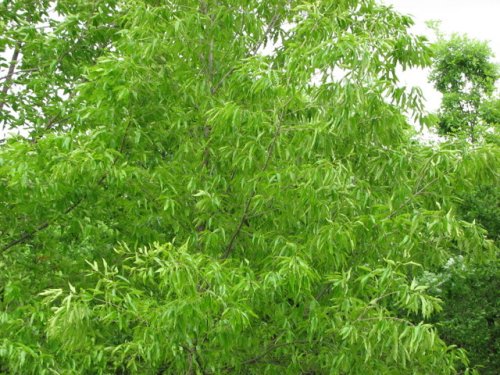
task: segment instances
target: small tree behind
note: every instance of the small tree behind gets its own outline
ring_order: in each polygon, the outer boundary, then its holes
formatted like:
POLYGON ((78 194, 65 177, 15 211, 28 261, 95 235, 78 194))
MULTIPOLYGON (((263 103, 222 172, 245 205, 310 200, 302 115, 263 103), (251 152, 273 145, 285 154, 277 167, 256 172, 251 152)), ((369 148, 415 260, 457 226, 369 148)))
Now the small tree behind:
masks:
POLYGON ((435 45, 435 54, 432 72, 430 78, 437 90, 443 94, 443 98, 439 112, 439 131, 444 134, 464 134, 474 143, 477 139, 477 128, 483 121, 480 109, 483 102, 491 97, 495 89, 495 84, 499 76, 498 67, 492 60, 494 55, 487 43, 454 34, 448 40, 438 33, 438 41, 435 45))

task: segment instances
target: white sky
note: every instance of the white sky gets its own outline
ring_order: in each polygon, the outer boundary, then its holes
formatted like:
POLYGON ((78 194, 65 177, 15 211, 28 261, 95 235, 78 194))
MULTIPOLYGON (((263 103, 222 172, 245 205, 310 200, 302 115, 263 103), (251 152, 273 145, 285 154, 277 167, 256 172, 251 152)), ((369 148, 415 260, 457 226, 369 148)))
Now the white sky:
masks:
MULTIPOLYGON (((496 56, 495 61, 500 63, 500 0, 381 0, 387 4, 393 5, 395 9, 401 13, 411 15, 415 21, 415 25, 412 31, 417 34, 426 35, 430 40, 434 40, 433 32, 426 27, 425 22, 429 20, 441 20, 440 30, 447 35, 454 33, 465 34, 472 38, 488 42, 496 56)), ((421 87, 427 100, 427 110, 434 111, 439 107, 441 97, 427 81, 428 71, 415 70, 404 73, 401 77, 403 82, 408 85, 421 87)))

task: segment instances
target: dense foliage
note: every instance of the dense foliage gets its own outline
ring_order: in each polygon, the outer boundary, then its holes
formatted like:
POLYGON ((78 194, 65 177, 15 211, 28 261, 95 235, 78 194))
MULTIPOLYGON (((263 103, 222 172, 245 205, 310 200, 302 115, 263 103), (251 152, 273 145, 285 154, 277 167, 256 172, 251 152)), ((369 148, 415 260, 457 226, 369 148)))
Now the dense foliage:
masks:
MULTIPOLYGON (((474 143, 480 141, 499 146, 500 100, 493 95, 496 81, 498 77, 498 66, 492 62, 493 54, 487 43, 475 41, 464 36, 454 35, 447 40, 437 29, 438 41, 434 48, 436 52, 433 62, 431 79, 443 95, 438 124, 441 132, 454 138, 458 143, 465 138, 474 143)), ((500 345, 498 320, 500 312, 498 288, 500 281, 499 276, 498 263, 495 257, 479 264, 473 262, 469 264, 460 257, 451 259, 439 273, 429 273, 423 278, 432 286, 431 293, 443 300, 443 310, 430 319, 438 326, 440 335, 446 342, 455 344, 467 350, 472 366, 479 370, 481 374, 497 374, 500 368, 498 353, 500 345)), ((498 243, 500 232, 499 179, 495 177, 488 181, 478 182, 468 190, 461 194, 457 212, 463 219, 480 224, 487 232, 487 236, 498 243)))
POLYGON ((497 241, 500 241, 500 209, 499 205, 500 199, 500 193, 498 188, 498 184, 489 184, 487 185, 479 186, 474 190, 463 195, 463 201, 460 205, 459 211, 466 220, 471 222, 476 221, 486 229, 489 237, 497 241))
POLYGON ((451 374, 468 361, 462 351, 445 343, 425 320, 441 308, 439 300, 428 293, 423 272, 439 271, 451 257, 461 255, 477 261, 494 256, 495 248, 481 227, 457 217, 458 197, 476 182, 491 181, 499 155, 495 144, 423 146, 414 140, 415 133, 403 113, 422 118, 420 90, 398 86, 397 70, 431 63, 427 41, 408 32, 412 20, 373 0, 299 1, 162 1, 148 0, 92 1, 64 0, 56 2, 12 1, 3 5, 1 42, 16 58, 3 64, 8 70, 0 93, 1 121, 9 129, 23 129, 22 136, 9 136, 0 147, 0 371, 10 374, 311 373, 358 374, 451 374))
POLYGON ((500 98, 493 97, 488 100, 483 101, 479 109, 481 118, 486 124, 500 126, 500 98))
POLYGON ((478 369, 481 374, 492 375, 497 374, 500 367, 500 359, 498 355, 500 348, 500 328, 499 324, 500 304, 499 292, 500 284, 498 263, 493 261, 483 264, 467 265, 460 258, 451 260, 445 267, 443 271, 437 274, 426 274, 426 280, 432 287, 431 292, 442 299, 444 303, 443 311, 433 316, 431 321, 437 325, 441 337, 447 342, 451 342, 467 350, 471 365, 478 369))

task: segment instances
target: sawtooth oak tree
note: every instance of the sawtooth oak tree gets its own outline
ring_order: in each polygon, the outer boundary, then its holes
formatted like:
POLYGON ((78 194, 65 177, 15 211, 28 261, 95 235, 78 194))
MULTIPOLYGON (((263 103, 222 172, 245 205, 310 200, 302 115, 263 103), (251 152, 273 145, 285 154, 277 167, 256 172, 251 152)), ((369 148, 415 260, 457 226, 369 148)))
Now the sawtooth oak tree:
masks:
POLYGON ((2 122, 7 129, 23 128, 20 136, 9 136, 0 147, 0 372, 11 374, 179 374, 244 373, 365 374, 453 374, 466 353, 443 342, 432 325, 421 323, 441 306, 418 281, 423 272, 438 270, 452 256, 463 255, 478 261, 496 251, 482 229, 455 216, 457 196, 475 181, 490 179, 499 152, 488 143, 472 149, 450 144, 428 147, 419 144, 404 112, 421 119, 421 92, 398 85, 397 70, 430 64, 427 41, 408 32, 412 20, 373 0, 292 1, 288 0, 164 0, 66 1, 12 1, 2 4, 2 44, 14 58, 2 64, 8 71, 1 90, 2 122))

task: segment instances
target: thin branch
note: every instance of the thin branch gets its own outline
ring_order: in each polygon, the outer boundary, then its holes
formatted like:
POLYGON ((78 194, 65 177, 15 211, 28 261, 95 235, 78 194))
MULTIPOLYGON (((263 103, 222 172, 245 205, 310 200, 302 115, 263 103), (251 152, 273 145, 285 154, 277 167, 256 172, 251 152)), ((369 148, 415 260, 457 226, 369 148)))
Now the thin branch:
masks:
POLYGON ((324 285, 322 289, 320 291, 315 297, 315 300, 318 301, 328 293, 332 290, 331 289, 332 285, 330 283, 325 285, 324 285))
POLYGON ((47 131, 51 129, 57 124, 69 119, 69 117, 65 117, 61 118, 60 119, 58 115, 53 115, 49 120, 42 130, 41 134, 37 135, 39 136, 34 135, 31 140, 31 143, 35 144, 45 135, 47 131))
MULTIPOLYGON (((15 47, 14 50, 9 66, 8 72, 6 76, 4 77, 4 81, 2 89, 2 96, 6 96, 11 85, 13 76, 14 76, 16 67, 18 62, 21 46, 22 45, 18 42, 15 47)), ((3 101, 0 101, 0 112, 4 110, 3 109, 6 103, 6 102, 5 98, 3 101)))
POLYGON ((401 205, 390 213, 385 219, 391 219, 402 209, 411 202, 412 199, 424 193, 426 188, 428 187, 438 179, 435 178, 421 188, 419 188, 425 176, 426 171, 433 159, 430 157, 422 168, 417 179, 416 183, 411 196, 406 199, 401 205))
POLYGON ((30 68, 28 69, 22 69, 15 71, 11 72, 13 73, 8 73, 7 75, 0 77, 0 81, 11 79, 13 78, 13 75, 21 74, 26 73, 37 71, 40 69, 38 68, 30 68))
POLYGON ((295 345, 302 345, 314 343, 316 341, 300 340, 299 340, 287 343, 274 344, 270 346, 262 353, 255 357, 250 359, 243 362, 242 365, 248 365, 257 363, 262 359, 275 350, 284 347, 295 345))
MULTIPOLYGON (((226 259, 233 251, 236 239, 240 232, 244 224, 248 219, 248 214, 250 210, 250 206, 252 201, 256 194, 256 190, 253 189, 246 201, 244 207, 243 212, 238 225, 236 229, 233 233, 227 246, 222 256, 222 259, 226 259)), ((279 136, 283 119, 284 114, 283 110, 278 119, 278 123, 272 140, 268 147, 266 159, 261 169, 261 172, 265 171, 268 166, 274 150, 275 145, 279 136)), ((285 108, 291 100, 290 98, 286 104, 285 103, 285 108)))
MULTIPOLYGON (((209 50, 207 54, 206 61, 207 68, 205 70, 207 77, 210 93, 213 96, 215 93, 213 83, 214 85, 214 40, 213 36, 214 20, 214 16, 213 14, 209 16, 210 24, 208 33, 210 34, 209 37, 208 48, 209 50)), ((208 141, 210 137, 211 131, 211 127, 205 122, 203 129, 203 135, 207 143, 204 149, 203 154, 203 161, 202 163, 204 168, 208 168, 210 161, 210 150, 208 145, 208 141)), ((202 0, 200 3, 200 13, 207 17, 208 14, 208 5, 206 1, 202 0)), ((201 54, 200 58, 203 64, 204 54, 201 54)), ((203 41, 208 38, 204 36, 202 40, 203 41)))
MULTIPOLYGON (((52 220, 44 223, 36 227, 33 231, 24 233, 18 239, 14 240, 2 247, 1 252, 5 254, 8 250, 17 245, 25 242, 35 236, 38 232, 42 231, 47 228, 57 220, 55 218, 52 220)), ((72 211, 78 207, 83 200, 83 198, 81 198, 67 208, 63 213, 63 215, 69 214, 72 211)))
MULTIPOLYGON (((236 69, 236 66, 228 70, 216 84, 214 81, 215 74, 214 65, 214 41, 212 36, 209 42, 209 49, 207 59, 207 70, 211 96, 214 96, 221 87, 224 82, 236 69)), ((277 11, 272 18, 261 39, 255 44, 246 57, 253 55, 261 48, 268 35, 275 26, 280 17, 277 11)), ((207 169, 210 161, 210 150, 208 146, 208 142, 211 132, 211 127, 207 124, 205 124, 203 130, 205 139, 208 141, 203 152, 203 160, 202 164, 207 169)), ((206 16, 208 13, 208 5, 206 1, 202 0, 200 3, 200 13, 206 16)), ((210 17, 211 24, 210 25, 210 31, 212 32, 214 24, 214 19, 212 14, 210 17)))
MULTIPOLYGON (((278 11, 277 11, 272 18, 268 26, 265 31, 263 36, 254 46, 247 55, 246 57, 256 54, 263 44, 267 39, 268 35, 274 28, 279 19, 280 19, 278 11)), ((238 67, 234 66, 225 73, 222 77, 215 85, 213 88, 213 93, 217 92, 225 81, 238 67)))
MULTIPOLYGON (((208 71, 210 86, 210 91, 213 96, 214 94, 214 89, 213 85, 214 75, 214 42, 213 37, 211 37, 209 45, 208 62, 208 71)), ((211 30, 213 27, 213 16, 211 16, 211 30)))
POLYGON ((415 326, 415 324, 405 319, 394 317, 371 317, 367 318, 359 319, 355 320, 360 322, 365 321, 374 321, 391 320, 406 324, 413 326, 415 326))
POLYGON ((409 197, 398 207, 394 210, 385 218, 390 219, 391 219, 396 216, 399 211, 405 207, 416 197, 425 193, 425 190, 431 185, 439 179, 435 178, 429 182, 420 189, 419 190, 415 192, 409 197))
POLYGON ((222 259, 226 259, 231 253, 233 250, 236 239, 240 232, 244 224, 247 219, 247 217, 252 200, 256 193, 254 189, 251 194, 247 200, 244 207, 243 213, 237 228, 236 229, 233 233, 229 242, 226 248, 222 257, 222 259))
POLYGON ((377 306, 378 302, 385 298, 395 294, 397 294, 400 292, 394 291, 382 295, 374 299, 367 304, 361 313, 356 320, 357 321, 362 321, 365 319, 363 318, 370 308, 377 306))

